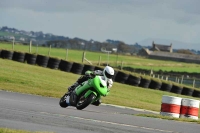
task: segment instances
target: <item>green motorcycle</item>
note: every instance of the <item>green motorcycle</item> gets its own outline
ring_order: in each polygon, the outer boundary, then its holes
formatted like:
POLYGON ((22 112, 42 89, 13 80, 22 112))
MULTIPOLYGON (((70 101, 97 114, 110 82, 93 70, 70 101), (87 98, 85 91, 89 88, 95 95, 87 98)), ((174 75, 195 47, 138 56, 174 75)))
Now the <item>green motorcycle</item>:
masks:
POLYGON ((85 108, 89 105, 93 103, 101 98, 101 96, 107 96, 109 93, 109 89, 107 87, 107 81, 103 79, 105 78, 102 76, 95 76, 95 77, 88 80, 82 83, 81 85, 77 86, 73 92, 66 96, 65 95, 61 98, 59 103, 61 107, 65 108, 69 106, 73 106, 77 108, 79 110, 81 110, 85 108))

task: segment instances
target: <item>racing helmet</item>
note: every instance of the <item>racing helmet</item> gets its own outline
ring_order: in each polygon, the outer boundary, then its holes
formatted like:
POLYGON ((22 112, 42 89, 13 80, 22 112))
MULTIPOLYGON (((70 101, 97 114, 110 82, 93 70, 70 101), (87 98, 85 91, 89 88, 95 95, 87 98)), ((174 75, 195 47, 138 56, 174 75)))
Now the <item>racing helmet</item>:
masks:
POLYGON ((106 79, 112 79, 112 78, 114 75, 114 69, 111 67, 110 66, 106 66, 103 71, 103 75, 105 78, 106 79))

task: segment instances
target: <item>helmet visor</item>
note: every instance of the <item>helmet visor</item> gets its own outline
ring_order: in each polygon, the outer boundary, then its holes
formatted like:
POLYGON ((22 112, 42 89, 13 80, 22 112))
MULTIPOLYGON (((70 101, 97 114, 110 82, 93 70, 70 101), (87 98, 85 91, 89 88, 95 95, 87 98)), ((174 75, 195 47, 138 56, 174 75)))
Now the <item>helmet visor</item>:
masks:
POLYGON ((113 75, 112 75, 108 73, 107 72, 106 70, 105 72, 105 76, 110 79, 112 79, 113 75))

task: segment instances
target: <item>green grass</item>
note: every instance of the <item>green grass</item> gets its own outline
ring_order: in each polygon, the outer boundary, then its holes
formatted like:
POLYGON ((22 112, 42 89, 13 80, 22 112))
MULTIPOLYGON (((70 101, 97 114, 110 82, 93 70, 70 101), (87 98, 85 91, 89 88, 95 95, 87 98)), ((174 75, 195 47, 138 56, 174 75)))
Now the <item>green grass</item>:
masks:
MULTIPOLYGON (((2 59, 0 57, 0 90, 12 91, 17 92, 51 97, 59 98, 67 91, 67 87, 74 83, 80 76, 76 74, 64 72, 59 70, 55 70, 34 65, 30 65, 25 63, 21 63, 10 60, 2 59)), ((111 104, 129 107, 138 108, 142 109, 155 111, 159 112, 161 106, 162 96, 165 95, 176 96, 184 98, 196 99, 200 100, 198 98, 190 97, 162 91, 143 88, 117 83, 115 81, 108 96, 106 97, 102 97, 102 102, 107 104, 111 104)), ((164 118, 165 117, 159 116, 147 116, 152 117, 164 118)), ((166 117, 164 119, 172 119, 166 117)), ((189 118, 188 121, 192 121, 189 118)), ((193 122, 199 122, 198 120, 193 122)), ((140 115, 143 116, 145 115, 140 115)))
MULTIPOLYGON (((34 65, 30 65, 25 63, 21 63, 10 60, 0 59, 0 88, 2 90, 6 90, 32 94, 59 98, 66 92, 68 87, 74 83, 80 76, 76 74, 64 72, 59 70, 55 70, 34 65)), ((103 97, 102 100, 105 103, 125 106, 158 111, 160 110, 161 100, 163 95, 169 95, 183 97, 188 97, 181 95, 157 90, 147 89, 142 88, 114 82, 114 84, 109 95, 107 97, 103 97)))
POLYGON ((5 128, 0 128, 0 133, 54 133, 52 132, 41 131, 33 132, 22 130, 11 129, 5 128))
MULTIPOLYGON (((172 61, 147 59, 142 57, 134 56, 118 55, 114 54, 110 54, 109 57, 109 64, 112 66, 120 66, 122 61, 123 61, 123 66, 126 67, 128 66, 136 69, 137 68, 150 70, 157 71, 161 70, 164 71, 170 71, 196 73, 200 73, 200 64, 189 63, 177 62, 172 61)), ((99 57, 101 57, 101 64, 103 63, 107 63, 108 57, 106 53, 86 51, 86 58, 90 61, 95 65, 97 65, 99 61, 99 57)), ((83 52, 82 50, 74 50, 68 49, 68 53, 67 60, 69 61, 78 62, 82 62, 82 58, 83 52)), ((51 48, 50 56, 52 57, 56 57, 61 59, 65 59, 66 57, 66 49, 56 48, 51 48)), ((23 45, 17 44, 14 46, 14 50, 16 51, 29 52, 29 46, 27 45, 23 45)), ((38 54, 47 55, 48 55, 49 49, 48 47, 38 47, 38 54)), ((8 43, 0 43, 0 49, 3 49, 12 50, 12 44, 8 43)), ((32 53, 36 53, 36 51, 37 47, 33 45, 32 48, 32 53)))

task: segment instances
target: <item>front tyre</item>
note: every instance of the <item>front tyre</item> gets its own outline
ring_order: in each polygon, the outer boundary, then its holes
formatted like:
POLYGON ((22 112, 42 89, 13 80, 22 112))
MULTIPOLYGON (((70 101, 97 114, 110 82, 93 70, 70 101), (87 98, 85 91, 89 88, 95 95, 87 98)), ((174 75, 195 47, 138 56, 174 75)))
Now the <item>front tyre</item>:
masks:
POLYGON ((96 95, 92 93, 86 98, 84 96, 85 93, 83 93, 80 97, 77 103, 76 108, 79 110, 81 110, 87 107, 96 97, 96 95))

